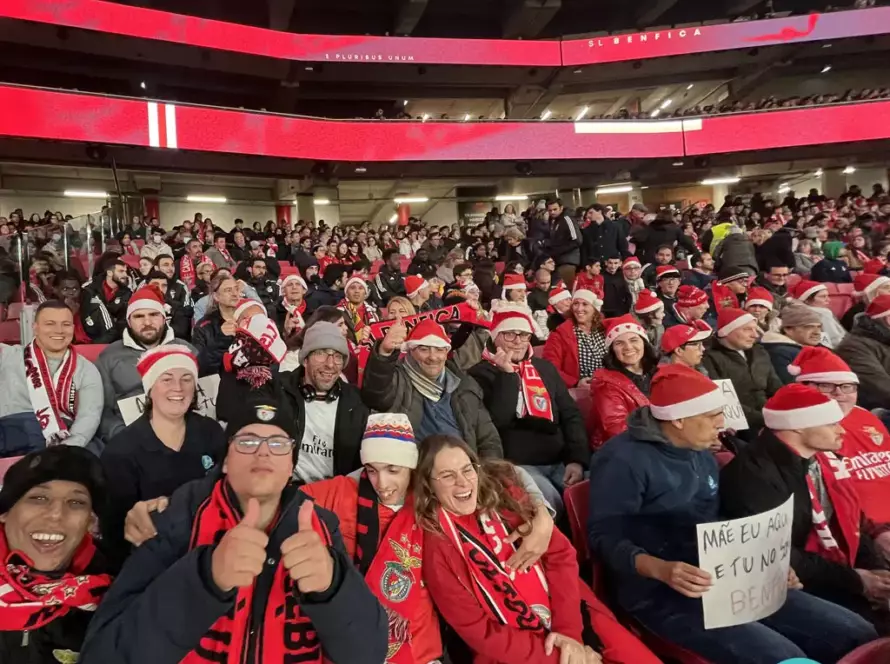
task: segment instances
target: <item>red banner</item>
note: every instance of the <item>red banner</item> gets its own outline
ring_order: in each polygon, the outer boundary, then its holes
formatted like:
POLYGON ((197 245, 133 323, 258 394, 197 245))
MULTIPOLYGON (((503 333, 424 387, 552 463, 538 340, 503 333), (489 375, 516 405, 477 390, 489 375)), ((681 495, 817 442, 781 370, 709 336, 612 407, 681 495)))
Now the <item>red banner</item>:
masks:
MULTIPOLYGON (((488 327, 488 322, 479 318, 477 310, 464 302, 410 316, 402 319, 408 330, 409 334, 416 325, 425 320, 433 320, 443 326, 454 323, 470 323, 488 327)), ((362 342, 363 347, 372 348, 377 341, 381 340, 392 326, 396 324, 396 320, 388 320, 372 324, 370 338, 362 342)))

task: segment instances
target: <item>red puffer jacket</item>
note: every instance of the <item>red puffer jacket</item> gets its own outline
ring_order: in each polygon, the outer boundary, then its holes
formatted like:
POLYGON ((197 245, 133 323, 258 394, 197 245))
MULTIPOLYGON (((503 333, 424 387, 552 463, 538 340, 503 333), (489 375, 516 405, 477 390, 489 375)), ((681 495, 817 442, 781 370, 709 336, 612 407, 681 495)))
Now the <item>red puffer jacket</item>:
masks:
POLYGON ((592 407, 590 421, 590 448, 595 451, 613 437, 625 431, 627 427, 626 422, 628 415, 637 408, 650 405, 648 399, 634 384, 628 377, 617 371, 609 369, 599 369, 594 374, 591 384, 592 407))
POLYGON ((574 321, 570 319, 562 323, 554 330, 549 335, 543 349, 543 357, 554 365, 569 388, 573 388, 578 384, 580 373, 578 345, 574 330, 574 321))

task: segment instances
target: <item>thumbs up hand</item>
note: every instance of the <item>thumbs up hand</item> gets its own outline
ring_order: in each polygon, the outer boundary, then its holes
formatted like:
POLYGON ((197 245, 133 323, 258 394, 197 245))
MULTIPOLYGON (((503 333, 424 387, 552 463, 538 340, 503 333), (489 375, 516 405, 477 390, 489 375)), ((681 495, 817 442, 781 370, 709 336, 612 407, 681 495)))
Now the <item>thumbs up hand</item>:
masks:
POLYGON ((325 592, 331 585, 333 578, 333 560, 329 551, 313 526, 314 503, 306 499, 301 506, 298 515, 298 532, 284 541, 281 547, 282 563, 302 593, 325 592))
POLYGON ((244 518, 239 524, 227 532, 213 553, 211 566, 213 581, 221 591, 227 592, 235 588, 250 586, 261 572, 266 559, 266 547, 268 543, 268 537, 259 526, 261 516, 260 503, 255 499, 250 499, 244 518))
POLYGON ((398 315, 395 322, 387 331, 379 347, 380 354, 384 356, 389 356, 404 343, 408 335, 407 327, 404 323, 401 315, 398 315))

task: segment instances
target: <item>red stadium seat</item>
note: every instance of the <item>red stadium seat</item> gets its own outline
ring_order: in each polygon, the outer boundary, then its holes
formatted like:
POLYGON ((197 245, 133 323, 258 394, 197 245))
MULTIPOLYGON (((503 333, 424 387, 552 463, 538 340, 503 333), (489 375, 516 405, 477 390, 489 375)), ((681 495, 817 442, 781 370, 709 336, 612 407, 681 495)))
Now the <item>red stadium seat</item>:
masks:
POLYGON ((281 262, 280 265, 282 278, 291 275, 299 275, 297 267, 285 262, 281 262))
POLYGON ((854 304, 854 300, 851 295, 841 294, 831 294, 830 297, 829 307, 839 321, 844 315, 854 304))
POLYGON ((139 256, 129 254, 121 255, 121 261, 125 263, 128 266, 134 269, 139 269, 140 260, 139 256))
POLYGON ((19 344, 21 341, 20 324, 20 320, 10 320, 8 321, 0 322, 0 343, 13 344, 19 344))
POLYGON ((850 283, 841 283, 836 285, 838 293, 852 296, 855 290, 854 284, 850 283))
POLYGON ((20 319, 22 310, 24 305, 20 302, 14 302, 9 304, 8 309, 6 313, 6 320, 16 320, 20 319))
POLYGON ((0 485, 2 485, 3 479, 8 469, 18 461, 24 457, 18 456, 14 457, 4 458, 0 459, 0 485))
POLYGON ((882 638, 859 647, 841 659, 837 664, 884 664, 890 661, 890 638, 882 638))
POLYGON ((788 276, 787 280, 786 285, 789 290, 803 279, 800 275, 792 273, 788 276))
POLYGON ((495 270, 497 274, 502 274, 505 268, 505 263, 504 261, 500 261, 495 263, 495 270))
POLYGON ((728 450, 721 450, 723 451, 716 452, 715 455, 718 465, 721 469, 729 463, 734 457, 734 453, 728 450))
POLYGON ((563 496, 567 516, 570 525, 572 542, 577 552, 580 567, 587 563, 590 558, 587 542, 586 527, 589 508, 588 500, 589 488, 589 480, 584 480, 576 484, 565 488, 563 496))
POLYGON ((827 291, 830 295, 838 293, 838 284, 830 282, 825 282, 821 285, 824 285, 827 291))
POLYGON ((80 344, 78 345, 74 345, 76 352, 82 357, 93 363, 95 363, 99 355, 109 344, 80 344))

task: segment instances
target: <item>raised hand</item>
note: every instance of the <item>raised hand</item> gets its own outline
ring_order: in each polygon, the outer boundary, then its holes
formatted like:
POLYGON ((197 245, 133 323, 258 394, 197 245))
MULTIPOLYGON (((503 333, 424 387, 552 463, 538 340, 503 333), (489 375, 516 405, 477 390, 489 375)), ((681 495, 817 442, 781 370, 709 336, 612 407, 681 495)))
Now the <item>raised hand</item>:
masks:
POLYGON ((407 326, 404 323, 401 315, 398 315, 395 322, 387 331, 381 343, 379 348, 381 355, 387 356, 391 355, 394 351, 400 348, 407 338, 408 334, 407 326))
POLYGON ((285 540, 281 545, 282 563, 301 592, 325 592, 330 586, 333 579, 333 561, 330 552, 313 526, 314 502, 307 500, 301 505, 298 515, 298 532, 285 540))
POLYGON ((514 367, 510 359, 510 354, 502 348, 498 348, 493 358, 494 364, 502 371, 506 373, 514 373, 515 371, 514 367))
POLYGON ((260 505, 256 499, 250 499, 245 515, 241 522, 225 534, 222 540, 213 552, 212 563, 212 572, 213 580, 217 587, 226 592, 233 589, 252 585, 255 579, 262 571, 266 558, 266 547, 268 543, 268 536, 259 526, 261 514, 260 505))
POLYGON ((137 502, 131 510, 126 514, 124 534, 126 540, 135 546, 139 546, 146 541, 155 537, 157 533, 151 517, 152 512, 162 513, 168 505, 168 497, 161 497, 149 500, 137 502))

